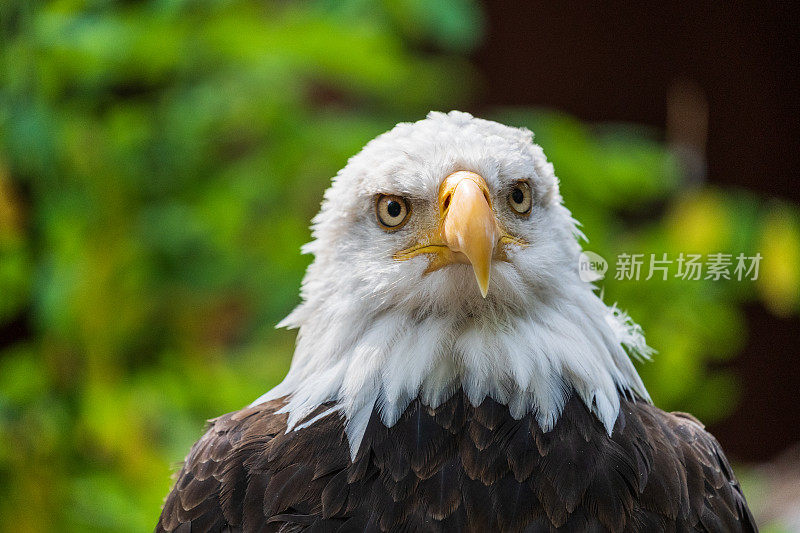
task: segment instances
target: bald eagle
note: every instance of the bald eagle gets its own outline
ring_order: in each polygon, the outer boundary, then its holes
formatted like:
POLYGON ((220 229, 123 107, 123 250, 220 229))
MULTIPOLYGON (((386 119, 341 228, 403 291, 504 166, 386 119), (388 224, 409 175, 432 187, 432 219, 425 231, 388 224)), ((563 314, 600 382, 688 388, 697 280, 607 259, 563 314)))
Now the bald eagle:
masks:
POLYGON ((303 249, 315 256, 302 285, 302 303, 279 325, 299 329, 293 361, 284 381, 246 408, 212 420, 204 436, 192 448, 163 507, 156 531, 478 531, 637 531, 752 531, 756 529, 741 489, 719 444, 691 414, 665 412, 654 407, 630 359, 649 354, 640 328, 615 307, 608 307, 579 275, 580 234, 561 197, 554 171, 529 131, 455 112, 433 113, 417 123, 402 123, 368 143, 336 176, 313 223, 313 241, 303 249))

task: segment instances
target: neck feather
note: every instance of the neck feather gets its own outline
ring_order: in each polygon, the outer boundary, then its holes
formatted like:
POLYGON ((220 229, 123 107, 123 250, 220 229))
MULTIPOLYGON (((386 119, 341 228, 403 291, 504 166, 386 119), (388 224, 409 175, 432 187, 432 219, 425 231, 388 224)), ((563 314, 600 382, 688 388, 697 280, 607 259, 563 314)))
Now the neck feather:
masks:
POLYGON ((301 428, 316 420, 308 420, 309 414, 326 401, 335 405, 322 416, 337 412, 344 417, 351 451, 356 453, 372 412, 376 408, 387 426, 392 426, 415 398, 432 407, 438 407, 460 388, 475 407, 488 397, 509 406, 512 416, 520 418, 532 412, 544 432, 553 428, 573 390, 611 434, 619 410, 621 394, 649 401, 649 397, 628 355, 645 358, 650 354, 639 328, 614 307, 607 307, 586 283, 570 284, 559 300, 535 299, 521 311, 495 307, 490 312, 474 313, 465 312, 449 313, 425 312, 413 308, 389 307, 366 313, 355 305, 325 306, 325 302, 304 302, 282 325, 299 328, 297 347, 289 373, 281 384, 254 402, 258 403, 285 396, 289 398, 282 411, 288 413, 289 430, 301 428))

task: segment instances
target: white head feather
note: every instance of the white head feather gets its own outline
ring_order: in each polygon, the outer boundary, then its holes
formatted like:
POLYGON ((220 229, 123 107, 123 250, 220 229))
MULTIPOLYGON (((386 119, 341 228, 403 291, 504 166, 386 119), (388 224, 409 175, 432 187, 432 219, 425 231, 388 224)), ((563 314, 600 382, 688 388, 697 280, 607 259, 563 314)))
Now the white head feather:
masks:
POLYGON ((509 406, 516 418, 532 412, 544 430, 552 429, 573 389, 611 433, 618 412, 620 392, 650 399, 628 355, 649 355, 641 331, 627 316, 602 302, 592 285, 579 279, 580 231, 562 202, 553 168, 529 132, 456 112, 431 114, 417 123, 402 123, 368 143, 336 176, 313 223, 313 240, 303 250, 316 256, 303 281, 301 304, 279 325, 300 329, 291 369, 283 382, 254 403, 286 396, 290 430, 321 404, 331 401, 344 418, 352 453, 357 450, 373 408, 378 409, 385 424, 392 426, 415 397, 436 408, 460 387, 475 406, 488 396, 509 406), (509 250, 507 262, 494 262, 488 297, 482 298, 469 265, 456 264, 425 274, 430 259, 424 256, 398 262, 393 255, 411 244, 416 234, 436 224, 438 188, 446 176, 457 170, 473 171, 484 178, 492 195, 502 195, 511 184, 525 178, 531 185, 535 204, 529 218, 514 217, 504 198, 494 202, 496 216, 510 232, 530 244, 509 250), (397 232, 386 232, 376 223, 374 205, 377 194, 396 194, 407 198, 414 208, 407 224, 397 232))

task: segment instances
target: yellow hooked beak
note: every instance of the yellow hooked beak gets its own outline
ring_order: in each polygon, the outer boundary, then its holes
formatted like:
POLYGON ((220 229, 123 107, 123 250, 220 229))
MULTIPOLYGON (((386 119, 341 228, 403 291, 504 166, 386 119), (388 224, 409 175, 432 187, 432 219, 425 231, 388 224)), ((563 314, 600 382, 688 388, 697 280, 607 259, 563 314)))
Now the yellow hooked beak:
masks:
POLYGON ((429 234, 420 239, 420 243, 394 255, 396 260, 407 260, 421 254, 434 254, 433 258, 427 272, 431 272, 452 263, 464 263, 472 266, 478 286, 483 297, 487 297, 491 275, 491 267, 494 259, 506 260, 504 250, 500 244, 525 244, 520 239, 510 236, 504 232, 498 223, 492 208, 490 194, 485 180, 478 174, 468 171, 458 171, 451 174, 445 179, 440 187, 438 198, 440 217, 439 225, 429 234))
POLYGON ((442 215, 441 234, 444 245, 453 253, 455 262, 471 263, 482 297, 487 297, 491 273, 491 265, 500 232, 490 204, 488 188, 483 178, 476 173, 465 171, 458 171, 447 177, 440 188, 439 203, 442 215))

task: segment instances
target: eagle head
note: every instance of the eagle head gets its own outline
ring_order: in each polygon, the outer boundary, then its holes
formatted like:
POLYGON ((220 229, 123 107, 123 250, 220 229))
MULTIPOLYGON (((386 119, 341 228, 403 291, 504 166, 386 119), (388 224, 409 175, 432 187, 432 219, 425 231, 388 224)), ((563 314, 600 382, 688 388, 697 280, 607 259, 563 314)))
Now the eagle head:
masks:
POLYGON ((569 211, 563 205, 554 171, 529 131, 455 112, 431 114, 417 123, 402 123, 368 143, 335 177, 313 222, 313 241, 303 248, 315 257, 304 278, 301 304, 280 325, 299 329, 296 353, 285 381, 257 401, 286 396, 290 427, 302 426, 311 412, 324 403, 332 406, 324 415, 336 413, 346 418, 351 447, 355 452, 371 412, 377 408, 386 424, 391 426, 412 399, 419 398, 434 408, 461 388, 476 405, 488 396, 508 405, 515 417, 534 412, 543 428, 552 427, 572 390, 578 393, 611 432, 619 406, 618 390, 648 396, 627 354, 647 355, 640 329, 614 307, 607 307, 579 275, 580 234, 569 211))
MULTIPOLYGON (((334 292, 346 291, 377 311, 402 307, 420 313, 480 313, 503 307, 519 310, 528 304, 530 291, 545 293, 558 289, 558 278, 577 276, 579 248, 575 238, 576 225, 562 203, 553 169, 539 146, 532 143, 532 132, 473 117, 465 112, 431 113, 427 119, 411 124, 401 124, 367 144, 335 178, 314 221, 314 241, 305 248, 317 257, 307 279, 319 277, 334 292)), ((311 298, 322 289, 316 286, 303 295, 311 298)))

